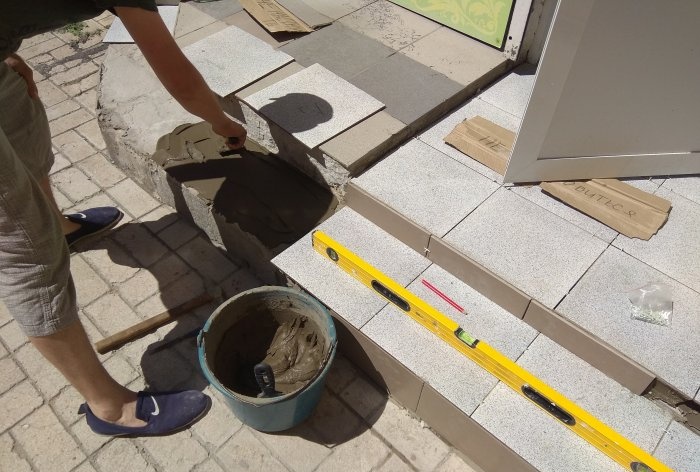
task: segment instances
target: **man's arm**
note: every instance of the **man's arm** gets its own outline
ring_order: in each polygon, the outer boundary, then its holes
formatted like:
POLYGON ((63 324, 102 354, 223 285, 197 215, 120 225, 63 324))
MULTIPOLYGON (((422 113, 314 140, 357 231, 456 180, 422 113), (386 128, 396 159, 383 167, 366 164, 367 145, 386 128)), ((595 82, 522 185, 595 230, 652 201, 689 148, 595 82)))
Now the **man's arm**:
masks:
POLYGON ((217 99, 200 74, 182 52, 171 35, 158 13, 134 7, 115 7, 116 12, 130 34, 157 76, 166 89, 186 110, 210 123, 214 131, 219 135, 237 140, 232 147, 241 147, 246 137, 245 129, 225 115, 217 99))
POLYGON ((3 61, 24 79, 27 85, 28 93, 31 98, 38 98, 38 90, 36 84, 33 79, 33 71, 22 59, 19 55, 12 53, 3 61))

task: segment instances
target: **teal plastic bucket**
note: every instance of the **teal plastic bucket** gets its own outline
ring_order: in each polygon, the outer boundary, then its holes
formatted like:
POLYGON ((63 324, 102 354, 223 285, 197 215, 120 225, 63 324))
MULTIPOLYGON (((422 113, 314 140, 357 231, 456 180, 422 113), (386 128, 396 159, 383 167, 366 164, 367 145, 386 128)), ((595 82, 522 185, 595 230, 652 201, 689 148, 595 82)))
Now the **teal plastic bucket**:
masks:
POLYGON ((335 355, 337 342, 334 324, 326 308, 313 298, 299 291, 283 287, 270 286, 257 288, 243 292, 226 301, 214 311, 199 334, 197 342, 199 360, 202 371, 212 386, 222 394, 228 406, 241 421, 259 431, 270 432, 286 430, 299 424, 309 417, 318 403, 327 374, 335 355), (253 362, 261 362, 264 353, 257 352, 259 344, 265 344, 270 336, 271 326, 293 317, 312 324, 317 336, 317 344, 323 355, 317 372, 300 387, 291 392, 265 398, 258 398, 248 385, 236 385, 236 372, 248 372, 247 365, 240 359, 254 357, 253 362), (245 352, 249 345, 251 353, 245 352))

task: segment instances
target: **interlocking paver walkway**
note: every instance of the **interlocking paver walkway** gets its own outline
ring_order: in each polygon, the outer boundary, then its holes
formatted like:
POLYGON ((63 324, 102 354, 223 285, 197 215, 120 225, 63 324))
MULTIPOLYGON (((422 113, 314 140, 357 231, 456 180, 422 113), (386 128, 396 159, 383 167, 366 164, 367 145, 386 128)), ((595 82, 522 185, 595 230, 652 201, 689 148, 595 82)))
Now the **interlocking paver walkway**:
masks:
MULTIPOLYGON (((0 303, 0 470, 99 471, 130 470, 169 471, 187 470, 212 471, 278 470, 285 471, 364 471, 377 470, 474 471, 451 448, 416 419, 390 401, 342 356, 336 357, 319 407, 310 420, 293 430, 277 434, 262 434, 241 424, 201 376, 192 338, 156 354, 149 354, 148 347, 191 331, 207 318, 216 304, 206 306, 172 324, 102 357, 106 367, 117 380, 134 388, 201 388, 213 396, 215 402, 207 417, 188 430, 166 438, 114 439, 94 435, 76 411, 82 400, 75 390, 39 356, 0 303)), ((107 238, 85 244, 72 257, 72 272, 76 283, 80 315, 93 341, 185 301, 207 287, 220 287, 227 297, 260 284, 250 273, 231 262, 171 208, 150 197, 110 162, 96 120, 96 87, 105 46, 99 41, 113 17, 106 15, 86 23, 90 36, 79 41, 73 34, 59 31, 26 40, 20 53, 34 69, 40 93, 50 115, 56 162, 51 174, 57 201, 65 212, 100 205, 117 205, 125 211, 125 218, 107 238)))

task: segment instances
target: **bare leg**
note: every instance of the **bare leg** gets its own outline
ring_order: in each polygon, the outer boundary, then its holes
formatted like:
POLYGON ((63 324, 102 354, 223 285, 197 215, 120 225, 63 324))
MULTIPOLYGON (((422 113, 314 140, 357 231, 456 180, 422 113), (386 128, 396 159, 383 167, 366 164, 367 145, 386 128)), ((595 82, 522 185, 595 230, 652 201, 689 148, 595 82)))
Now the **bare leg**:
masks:
POLYGON ((50 206, 54 210, 60 221, 64 235, 68 234, 80 228, 80 225, 69 220, 63 216, 54 198, 50 183, 49 177, 47 176, 40 180, 39 184, 50 206))
POLYGON ((85 398, 93 413, 101 419, 126 426, 138 427, 147 424, 135 417, 136 394, 116 382, 103 367, 93 349, 81 323, 79 321, 52 335, 40 337, 28 337, 32 343, 46 359, 50 361, 78 391, 85 398))

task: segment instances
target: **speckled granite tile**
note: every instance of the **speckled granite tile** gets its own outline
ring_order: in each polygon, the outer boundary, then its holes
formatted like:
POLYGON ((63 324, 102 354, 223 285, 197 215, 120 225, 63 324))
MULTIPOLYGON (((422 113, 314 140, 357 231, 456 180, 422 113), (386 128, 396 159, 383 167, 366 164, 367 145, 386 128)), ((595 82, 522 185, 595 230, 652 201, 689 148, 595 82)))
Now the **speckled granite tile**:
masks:
POLYGON ((477 291, 437 265, 433 264, 407 287, 410 291, 456 322, 467 332, 471 335, 486 342, 514 361, 522 354, 538 334, 536 330, 524 322, 482 295, 477 291), (455 308, 450 305, 423 284, 423 278, 466 310, 467 314, 462 314, 455 308))
POLYGON ((644 397, 635 394, 542 334, 540 334, 520 358, 517 363, 619 433, 646 451, 652 453, 672 419, 670 413, 644 397))
MULTIPOLYGON (((115 17, 102 41, 104 43, 133 43, 134 41, 122 22, 119 17, 115 17)), ((158 12, 171 34, 174 34, 175 29, 178 16, 179 6, 158 6, 158 12)))
POLYGON ((661 441, 655 453, 655 457, 663 462, 677 472, 696 472, 700 471, 700 437, 679 423, 674 421, 671 424, 668 431, 661 441))
POLYGON ((700 319, 697 315, 697 309, 700 305, 700 295, 645 264, 613 247, 609 247, 556 308, 559 313, 609 344, 653 372, 663 380, 692 398, 700 387, 700 370, 694 367, 700 364, 700 319), (669 328, 631 319, 632 306, 628 298, 629 291, 657 281, 668 284, 672 288, 673 306, 672 324, 669 328))
POLYGON ((536 65, 526 63, 518 67, 490 87, 485 91, 479 95, 479 99, 483 100, 521 119, 524 115, 535 80, 536 65))
POLYGON ((394 53, 392 49, 375 40, 362 35, 339 23, 335 23, 331 25, 294 40, 279 49, 294 57, 296 61, 306 67, 317 63, 343 78, 347 80, 376 63, 382 61, 394 53))
POLYGON ((268 44, 236 27, 231 26, 184 48, 183 52, 192 62, 215 93, 223 97, 239 90, 266 75, 293 61, 291 57, 280 51, 272 49, 268 44))
POLYGON ((606 243, 544 209, 504 188, 500 188, 442 239, 545 305, 552 308, 564 297, 606 247, 606 243))
POLYGON ((699 204, 700 204, 700 176, 672 176, 663 181, 662 187, 682 196, 699 204))
POLYGON ((620 472, 620 466, 592 445, 542 410, 504 384, 499 383, 473 414, 472 418, 541 472, 587 472, 591 471, 602 472, 620 472))
POLYGON ((612 242, 618 234, 618 232, 578 210, 542 191, 540 185, 533 185, 531 186, 518 186, 508 187, 511 191, 549 211, 593 235, 608 243, 612 242))
POLYGON ((353 180, 355 184, 389 206, 420 225, 433 234, 442 236, 456 225, 498 188, 496 184, 419 140, 412 139, 359 177, 353 180))
POLYGON ((317 63, 297 73, 245 98, 245 102, 294 136, 309 148, 313 148, 335 136, 358 122, 383 108, 383 104, 317 63))
POLYGON ((473 412, 498 382, 496 378, 469 359, 444 342, 393 305, 388 305, 377 314, 362 328, 362 332, 405 366, 428 383, 456 406, 469 415, 473 412), (465 388, 465 379, 469 379, 469 388, 465 388))
MULTIPOLYGON (((272 260, 275 265, 321 301, 347 320, 357 328, 361 327, 385 305, 385 300, 345 272, 325 257, 317 253, 311 246, 311 236, 307 235, 272 260)), ((318 228, 394 280, 401 284, 407 284, 425 269, 430 262, 349 208, 344 208, 322 223, 318 228)))
POLYGON ((623 235, 619 235, 612 244, 617 247, 682 283, 694 290, 700 292, 700 239, 698 231, 700 227, 700 205, 662 187, 657 190, 656 195, 671 201, 672 205, 668 220, 662 228, 647 241, 629 238, 623 235))
POLYGON ((456 125, 467 119, 477 116, 481 116, 509 130, 517 132, 519 128, 521 120, 513 115, 507 113, 491 104, 477 98, 468 102, 443 119, 432 126, 418 136, 420 140, 439 150, 445 154, 461 162, 492 180, 502 183, 502 176, 453 147, 444 142, 444 138, 454 129, 456 125))
POLYGON ((342 18, 340 23, 364 35, 375 39, 396 50, 400 50, 439 28, 440 24, 390 2, 386 0, 379 0, 342 18))

